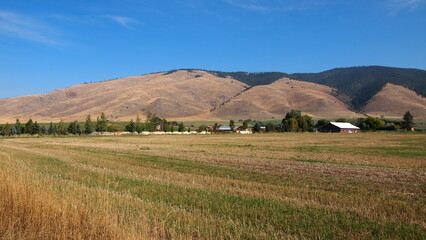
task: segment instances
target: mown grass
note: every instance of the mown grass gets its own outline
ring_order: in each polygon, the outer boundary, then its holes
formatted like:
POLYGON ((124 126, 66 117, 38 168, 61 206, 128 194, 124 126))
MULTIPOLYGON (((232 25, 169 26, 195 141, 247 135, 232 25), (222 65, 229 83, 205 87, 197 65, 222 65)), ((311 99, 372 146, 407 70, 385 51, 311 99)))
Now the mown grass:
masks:
MULTIPOLYGON (((8 182, 1 181, 0 186, 9 186, 13 181, 16 186, 28 186, 35 195, 43 193, 42 197, 50 200, 43 204, 61 209, 73 209, 71 220, 83 214, 85 222, 93 231, 88 234, 84 228, 62 229, 63 235, 47 229, 49 238, 63 239, 66 234, 69 238, 92 239, 151 239, 304 239, 426 239, 426 196, 424 168, 424 160, 426 140, 423 135, 369 133, 365 134, 276 134, 241 136, 237 135, 209 136, 126 136, 96 137, 1 139, 0 144, 0 176, 7 176, 8 182), (418 145, 405 145, 408 141, 418 145), (103 229, 101 234, 95 229, 103 229), (80 231, 81 235, 72 234, 80 231)), ((10 239, 42 235, 27 235, 33 231, 38 232, 31 227, 24 231, 20 226, 10 225, 7 230, 0 230, 0 238, 10 239)), ((19 220, 19 216, 10 217, 0 212, 0 219, 19 220)), ((42 222, 44 218, 56 219, 48 215, 34 215, 42 222)), ((9 201, 8 205, 19 204, 18 197, 13 201, 9 201)), ((46 226, 53 223, 46 221, 46 226)))

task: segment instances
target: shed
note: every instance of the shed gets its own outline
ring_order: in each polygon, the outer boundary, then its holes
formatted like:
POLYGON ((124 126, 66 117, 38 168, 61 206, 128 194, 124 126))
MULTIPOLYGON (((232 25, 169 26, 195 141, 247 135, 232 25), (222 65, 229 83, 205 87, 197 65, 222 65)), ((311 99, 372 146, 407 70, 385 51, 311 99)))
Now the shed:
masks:
POLYGON ((351 124, 352 123, 344 122, 331 122, 327 124, 321 127, 320 127, 319 131, 322 132, 331 132, 350 133, 355 133, 360 132, 360 128, 351 124))

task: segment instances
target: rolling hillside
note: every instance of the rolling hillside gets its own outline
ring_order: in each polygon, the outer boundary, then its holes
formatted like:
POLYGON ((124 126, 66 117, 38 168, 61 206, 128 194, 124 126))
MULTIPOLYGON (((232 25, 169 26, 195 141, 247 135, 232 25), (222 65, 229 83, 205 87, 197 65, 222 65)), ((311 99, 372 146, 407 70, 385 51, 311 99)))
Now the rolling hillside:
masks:
POLYGON ((422 96, 426 96, 426 71, 417 69, 412 69, 396 68, 376 66, 368 66, 366 67, 337 68, 319 73, 293 74, 290 76, 294 79, 322 84, 338 89, 343 98, 347 97, 347 103, 357 110, 361 110, 368 102, 376 94, 388 83, 403 86, 414 91, 422 96))
POLYGON ((318 73, 298 73, 290 74, 278 72, 253 73, 239 72, 226 72, 210 71, 216 75, 222 77, 228 76, 245 83, 251 86, 266 85, 285 77, 297 80, 304 81, 326 85, 334 88, 338 90, 338 97, 346 103, 353 109, 357 111, 361 111, 371 98, 375 95, 388 83, 403 86, 414 91, 419 95, 426 96, 426 71, 417 69, 398 68, 378 66, 364 66, 360 67, 337 68, 318 73))
POLYGON ((392 84, 386 84, 386 86, 377 94, 373 97, 365 107, 364 110, 367 114, 372 116, 379 117, 383 116, 387 118, 400 118, 406 111, 410 111, 410 112, 415 118, 426 119, 426 98, 423 97, 408 89, 401 86, 396 85, 392 84))
POLYGON ((315 118, 336 118, 344 116, 352 118, 362 116, 349 110, 349 106, 333 96, 333 89, 328 86, 284 78, 276 81, 271 84, 256 86, 248 90, 236 97, 231 101, 223 106, 219 106, 216 110, 211 113, 210 118, 221 118, 236 119, 241 118, 245 119, 250 118, 258 119, 267 118, 282 118, 284 114, 293 109, 300 109, 305 113, 307 113, 315 118))
POLYGON ((157 113, 158 116, 172 120, 207 120, 252 119, 263 120, 283 117, 290 109, 299 109, 315 118, 349 118, 362 117, 364 113, 375 116, 399 118, 410 109, 416 118, 426 119, 426 106, 424 95, 426 70, 401 69, 378 67, 352 68, 336 69, 316 74, 288 74, 276 72, 266 73, 252 73, 236 72, 232 73, 198 70, 180 70, 129 77, 103 82, 77 85, 66 89, 55 90, 49 93, 0 100, 0 123, 13 122, 18 118, 23 122, 31 118, 40 122, 84 120, 87 115, 97 116, 104 111, 110 121, 128 121, 138 114, 143 118, 148 111, 157 113), (301 79, 306 81, 291 80, 301 79))
POLYGON ((105 112, 110 120, 123 120, 127 121, 139 114, 144 115, 148 110, 166 118, 185 118, 207 112, 246 89, 248 85, 232 79, 219 78, 206 72, 196 71, 178 71, 171 74, 158 73, 134 77, 130 77, 99 83, 83 84, 60 90, 56 90, 46 94, 27 96, 0 100, 1 122, 10 122, 17 118, 22 119, 32 118, 42 122, 57 121, 61 118, 65 121, 82 120, 89 114, 97 117, 101 112, 105 112))

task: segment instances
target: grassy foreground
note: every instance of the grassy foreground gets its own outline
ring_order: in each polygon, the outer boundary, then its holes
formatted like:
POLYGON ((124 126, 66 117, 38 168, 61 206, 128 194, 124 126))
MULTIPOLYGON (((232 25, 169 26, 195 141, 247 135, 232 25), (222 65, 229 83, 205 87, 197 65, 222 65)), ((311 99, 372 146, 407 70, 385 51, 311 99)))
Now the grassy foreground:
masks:
POLYGON ((0 239, 291 239, 426 239, 426 135, 389 133, 332 134, 306 133, 302 134, 282 134, 187 136, 147 136, 0 138, 0 239))

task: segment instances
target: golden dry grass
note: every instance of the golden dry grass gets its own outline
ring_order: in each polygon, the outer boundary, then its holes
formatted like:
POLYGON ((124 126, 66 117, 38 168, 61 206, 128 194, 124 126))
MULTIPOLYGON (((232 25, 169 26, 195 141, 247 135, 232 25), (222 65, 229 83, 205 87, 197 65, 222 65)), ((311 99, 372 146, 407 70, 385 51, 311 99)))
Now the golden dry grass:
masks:
POLYGON ((422 119, 422 120, 426 119, 426 98, 409 89, 402 86, 397 85, 388 83, 383 89, 372 98, 364 108, 365 113, 370 116, 379 117, 384 116, 387 118, 400 118, 408 111, 415 116, 416 120, 422 119))
POLYGON ((424 134, 389 134, 377 133, 347 134, 308 134, 213 135, 209 136, 141 136, 16 138, 0 139, 0 238, 11 239, 65 239, 294 239, 312 238, 387 239, 423 239, 426 235, 426 139, 424 134))
POLYGON ((55 199, 48 189, 43 189, 43 186, 34 187, 23 177, 17 177, 15 173, 10 175, 6 172, 2 172, 0 179, 0 235, 1 239, 117 239, 121 237, 119 232, 112 227, 107 219, 92 215, 84 209, 80 209, 78 204, 73 204, 55 199))

